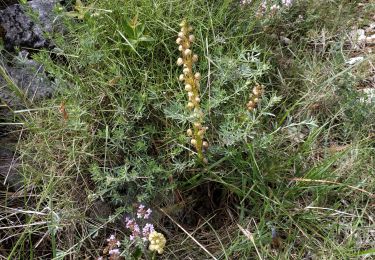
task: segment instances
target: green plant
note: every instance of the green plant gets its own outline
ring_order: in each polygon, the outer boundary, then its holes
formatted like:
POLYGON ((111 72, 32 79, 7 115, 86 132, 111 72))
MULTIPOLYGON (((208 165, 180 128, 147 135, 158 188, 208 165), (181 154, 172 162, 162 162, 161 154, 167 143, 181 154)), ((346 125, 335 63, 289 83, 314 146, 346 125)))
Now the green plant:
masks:
MULTIPOLYGON (((208 257, 222 259, 291 259, 318 258, 346 259, 372 252, 370 227, 373 216, 374 177, 373 104, 362 103, 356 87, 366 81, 369 70, 345 65, 345 60, 356 53, 349 49, 345 36, 360 15, 353 1, 295 1, 290 7, 256 18, 261 1, 252 1, 244 6, 235 1, 181 1, 110 0, 94 2, 96 10, 108 10, 97 16, 86 15, 81 22, 64 15, 65 34, 53 39, 66 61, 51 60, 48 51, 35 53, 32 58, 41 63, 59 88, 54 98, 33 105, 30 109, 14 111, 22 119, 22 138, 17 148, 23 185, 19 191, 1 190, 0 201, 6 206, 1 212, 1 256, 12 258, 97 258, 111 234, 124 238, 121 242, 121 255, 127 259, 147 257, 145 245, 136 248, 130 238, 132 231, 123 224, 123 217, 134 209, 133 203, 144 202, 154 209, 152 222, 168 241, 159 259, 204 259, 208 257), (192 147, 187 143, 186 130, 195 124, 194 110, 186 109, 186 84, 177 85, 175 28, 183 16, 194 25, 194 53, 199 55, 199 70, 202 76, 198 93, 199 108, 204 114, 201 124, 209 127, 201 141, 210 140, 210 151, 203 156, 209 161, 203 165, 191 153, 192 147), (155 40, 141 43, 131 42, 141 30, 155 40), (141 22, 142 26, 135 30, 132 26, 141 22), (341 15, 332 19, 332 14, 338 11, 341 15), (127 17, 137 17, 133 23, 127 17)), ((281 1, 266 1, 271 6, 281 1)), ((192 65, 190 77, 195 82, 192 65)))

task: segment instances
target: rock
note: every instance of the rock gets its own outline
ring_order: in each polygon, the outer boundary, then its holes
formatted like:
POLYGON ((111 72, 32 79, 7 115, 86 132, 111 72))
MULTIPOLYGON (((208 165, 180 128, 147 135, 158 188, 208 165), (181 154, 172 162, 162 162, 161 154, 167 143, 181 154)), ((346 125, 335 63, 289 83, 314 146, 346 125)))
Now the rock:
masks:
POLYGON ((46 98, 51 97, 54 90, 54 85, 45 75, 43 66, 28 58, 28 53, 25 51, 21 51, 18 56, 13 59, 10 63, 11 65, 7 64, 6 60, 0 56, 0 66, 3 67, 8 76, 15 84, 22 94, 22 96, 16 94, 9 86, 4 78, 0 75, 0 100, 5 103, 10 107, 14 108, 18 108, 24 105, 25 98, 30 101, 34 101, 46 98))
POLYGON ((288 45, 292 44, 292 40, 287 37, 283 36, 280 36, 281 43, 282 42, 284 45, 288 45))
POLYGON ((365 88, 363 89, 359 90, 363 92, 364 96, 360 98, 360 102, 364 103, 373 104, 375 103, 375 88, 365 88))
POLYGON ((366 31, 365 29, 366 34, 375 33, 375 22, 374 22, 370 24, 369 25, 366 29, 366 31))
POLYGON ((371 46, 375 45, 375 34, 372 35, 367 37, 366 38, 366 44, 370 46, 371 46))
POLYGON ((363 56, 360 56, 351 58, 347 61, 346 60, 346 64, 351 65, 353 65, 363 60, 364 58, 363 56))
POLYGON ((352 45, 353 49, 359 49, 363 47, 366 43, 366 39, 365 30, 361 29, 357 29, 350 32, 350 38, 352 45))
POLYGON ((53 8, 59 2, 55 0, 35 0, 28 2, 30 9, 38 15, 39 20, 31 18, 26 7, 20 4, 16 4, 9 6, 3 10, 0 10, 0 27, 2 27, 5 49, 12 50, 16 47, 24 47, 36 49, 42 48, 50 46, 50 41, 44 36, 45 32, 53 32, 54 20, 53 8))
POLYGON ((20 1, 16 0, 1 0, 0 3, 0 10, 5 8, 11 5, 17 4, 20 1))
POLYGON ((3 141, 7 139, 2 138, 0 141, 1 146, 0 153, 0 184, 4 185, 8 185, 14 189, 15 190, 19 189, 21 186, 22 178, 17 172, 18 163, 17 160, 17 156, 15 156, 13 150, 8 148, 15 145, 13 142, 3 141))

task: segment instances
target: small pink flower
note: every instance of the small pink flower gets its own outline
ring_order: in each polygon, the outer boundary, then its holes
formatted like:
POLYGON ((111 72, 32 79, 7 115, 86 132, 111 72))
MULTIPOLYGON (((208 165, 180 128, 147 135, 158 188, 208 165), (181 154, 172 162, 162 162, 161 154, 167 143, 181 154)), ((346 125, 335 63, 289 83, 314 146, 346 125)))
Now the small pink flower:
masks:
POLYGON ((288 7, 289 7, 293 4, 293 0, 282 0, 282 4, 288 7))
POLYGON ((144 219, 148 219, 152 213, 152 210, 149 208, 146 212, 145 216, 144 214, 144 219))
POLYGON ((111 255, 119 255, 120 254, 120 250, 118 249, 113 249, 108 252, 110 256, 111 255))
POLYGON ((148 238, 149 234, 153 232, 154 230, 154 226, 152 224, 148 223, 143 227, 142 232, 142 234, 144 238, 148 238))

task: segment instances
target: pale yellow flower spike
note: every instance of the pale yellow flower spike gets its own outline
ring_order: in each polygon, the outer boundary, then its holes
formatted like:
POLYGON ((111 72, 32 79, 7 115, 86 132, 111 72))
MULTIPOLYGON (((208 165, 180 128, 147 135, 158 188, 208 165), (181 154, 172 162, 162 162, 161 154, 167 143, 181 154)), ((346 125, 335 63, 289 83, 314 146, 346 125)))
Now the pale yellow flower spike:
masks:
POLYGON ((166 242, 166 239, 162 233, 159 233, 155 231, 151 233, 150 234, 148 238, 148 239, 150 243, 149 248, 150 251, 156 251, 160 254, 162 254, 163 253, 166 242))
POLYGON ((193 53, 192 46, 196 39, 192 33, 193 29, 185 20, 180 25, 181 29, 176 40, 181 56, 177 60, 177 65, 182 67, 182 73, 179 77, 179 81, 184 82, 188 98, 187 107, 191 112, 194 119, 193 127, 187 130, 187 135, 191 138, 190 141, 191 145, 195 147, 198 157, 203 162, 207 163, 207 159, 204 157, 204 153, 208 148, 208 142, 204 138, 204 134, 208 128, 203 126, 202 126, 204 119, 203 120, 204 115, 200 107, 201 98, 200 97, 200 85, 201 75, 198 71, 194 74, 192 65, 198 61, 198 55, 193 53))

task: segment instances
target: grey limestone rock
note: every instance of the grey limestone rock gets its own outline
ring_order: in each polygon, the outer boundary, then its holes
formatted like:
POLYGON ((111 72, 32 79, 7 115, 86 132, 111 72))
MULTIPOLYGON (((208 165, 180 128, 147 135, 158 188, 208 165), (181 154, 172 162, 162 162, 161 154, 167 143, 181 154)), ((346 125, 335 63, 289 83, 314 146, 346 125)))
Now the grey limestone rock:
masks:
POLYGON ((28 6, 24 6, 20 4, 16 4, 9 6, 2 10, 0 10, 0 25, 6 49, 12 50, 16 47, 23 47, 35 49, 43 48, 51 46, 48 38, 46 38, 45 33, 49 33, 53 31, 56 20, 53 10, 58 1, 54 0, 35 0, 28 2, 28 6), (38 17, 31 17, 33 12, 38 17))
POLYGON ((6 8, 8 6, 18 3, 18 0, 1 0, 0 3, 0 10, 6 8))
POLYGON ((0 58, 0 65, 8 76, 14 83, 21 92, 23 96, 16 95, 9 87, 9 85, 5 79, 0 76, 0 100, 10 107, 15 108, 23 107, 25 99, 31 102, 45 98, 51 97, 54 90, 54 85, 51 81, 45 74, 43 66, 39 64, 35 61, 28 58, 28 53, 25 51, 21 51, 17 57, 14 57, 12 61, 10 62, 11 66, 7 64, 6 60, 0 58))

